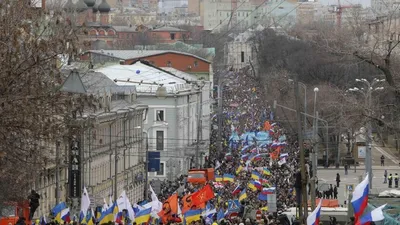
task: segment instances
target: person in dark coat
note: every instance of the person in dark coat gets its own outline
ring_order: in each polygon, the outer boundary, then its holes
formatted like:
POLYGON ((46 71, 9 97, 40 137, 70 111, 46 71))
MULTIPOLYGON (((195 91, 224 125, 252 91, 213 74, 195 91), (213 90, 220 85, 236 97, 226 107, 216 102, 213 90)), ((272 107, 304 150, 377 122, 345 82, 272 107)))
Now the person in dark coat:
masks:
POLYGON ((334 186, 333 191, 334 199, 337 199, 338 195, 338 191, 337 186, 334 186))
POLYGON ((35 190, 31 190, 31 194, 28 197, 29 201, 30 211, 29 220, 32 220, 34 214, 36 210, 39 206, 40 205, 39 202, 40 196, 35 190))
POLYGON ((336 185, 339 189, 340 184, 340 180, 341 182, 339 173, 337 173, 336 177, 336 181, 337 185, 336 185))

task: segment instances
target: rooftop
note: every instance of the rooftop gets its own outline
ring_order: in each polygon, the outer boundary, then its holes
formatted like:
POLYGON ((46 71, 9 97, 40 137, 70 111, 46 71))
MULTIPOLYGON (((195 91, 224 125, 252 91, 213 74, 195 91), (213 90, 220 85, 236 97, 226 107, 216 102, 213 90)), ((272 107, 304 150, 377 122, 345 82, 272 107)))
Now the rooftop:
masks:
POLYGON ((93 53, 107 56, 117 58, 123 60, 133 59, 137 59, 152 56, 170 53, 185 55, 197 58, 197 59, 210 63, 209 61, 205 59, 195 55, 188 53, 181 52, 170 50, 91 50, 87 52, 89 52, 93 53))
POLYGON ((167 31, 171 32, 172 31, 178 32, 187 31, 179 28, 173 27, 163 26, 165 27, 162 27, 158 28, 152 30, 154 31, 167 31))
POLYGON ((164 70, 172 73, 178 77, 183 79, 185 80, 192 81, 196 81, 197 79, 197 77, 191 74, 186 73, 171 67, 162 67, 160 68, 164 70))
POLYGON ((103 74, 112 81, 117 80, 132 81, 128 82, 119 81, 115 84, 118 86, 123 86, 130 87, 135 86, 137 93, 155 93, 158 87, 158 85, 162 85, 167 88, 167 93, 176 93, 182 91, 186 91, 191 90, 191 85, 187 83, 187 81, 177 75, 175 75, 164 70, 163 69, 151 66, 139 61, 131 65, 114 65, 97 69, 96 68, 96 72, 103 74), (145 82, 141 84, 138 82, 145 82), (153 85, 149 83, 155 83, 153 85), (138 83, 131 83, 136 82, 138 83))

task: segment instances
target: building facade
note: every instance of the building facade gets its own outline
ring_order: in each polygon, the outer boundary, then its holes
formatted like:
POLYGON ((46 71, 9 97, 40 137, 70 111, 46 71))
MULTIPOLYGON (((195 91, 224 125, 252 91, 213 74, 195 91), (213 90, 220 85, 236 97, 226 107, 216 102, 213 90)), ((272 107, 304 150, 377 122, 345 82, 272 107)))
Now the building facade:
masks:
POLYGON ((197 155, 200 165, 205 164, 205 158, 208 154, 209 149, 210 123, 210 100, 211 82, 205 81, 198 81, 195 76, 183 72, 177 73, 177 71, 167 71, 143 61, 139 61, 131 65, 115 65, 99 69, 98 72, 106 75, 109 79, 124 83, 142 83, 136 87, 138 101, 146 103, 149 108, 147 116, 144 122, 144 131, 148 140, 148 151, 160 153, 159 171, 149 172, 149 180, 156 179, 167 179, 172 180, 178 176, 186 173, 189 168, 196 165, 197 155), (159 86, 165 87, 166 94, 163 98, 157 97, 157 91, 159 86), (196 156, 196 149, 198 149, 198 153, 196 156))
MULTIPOLYGON (((122 88, 103 75, 90 70, 82 79, 89 93, 97 96, 98 100, 97 110, 84 112, 82 116, 77 117, 76 122, 80 127, 78 137, 79 147, 76 152, 80 154, 77 162, 79 166, 76 190, 80 193, 83 187, 87 188, 91 198, 92 206, 102 206, 104 197, 108 200, 109 195, 118 196, 124 189, 131 202, 137 202, 143 200, 145 183, 145 163, 144 159, 145 151, 143 144, 143 123, 146 118, 148 109, 147 105, 137 105, 136 92, 134 87, 122 88)), ((79 212, 79 204, 70 197, 72 192, 71 181, 71 176, 74 171, 69 167, 73 162, 70 135, 64 140, 60 140, 59 154, 55 154, 57 150, 51 151, 52 162, 59 162, 59 178, 57 183, 56 168, 55 164, 47 166, 33 187, 41 195, 40 206, 35 214, 35 218, 45 215, 49 215, 50 210, 56 205, 56 184, 59 183, 59 202, 64 201, 71 205, 72 214, 79 212)))

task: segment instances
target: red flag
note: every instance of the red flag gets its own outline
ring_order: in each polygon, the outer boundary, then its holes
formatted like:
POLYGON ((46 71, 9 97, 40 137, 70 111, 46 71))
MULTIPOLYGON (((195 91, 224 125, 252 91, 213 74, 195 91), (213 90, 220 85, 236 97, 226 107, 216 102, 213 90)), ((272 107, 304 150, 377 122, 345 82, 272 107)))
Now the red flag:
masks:
POLYGON ((196 192, 192 195, 192 201, 193 205, 200 205, 205 203, 213 198, 214 198, 214 192, 209 184, 203 187, 203 188, 196 192))
POLYGON ((178 198, 177 194, 174 194, 168 198, 163 204, 162 210, 158 213, 158 215, 162 220, 164 224, 167 224, 169 220, 170 221, 173 214, 177 214, 178 212, 178 198))

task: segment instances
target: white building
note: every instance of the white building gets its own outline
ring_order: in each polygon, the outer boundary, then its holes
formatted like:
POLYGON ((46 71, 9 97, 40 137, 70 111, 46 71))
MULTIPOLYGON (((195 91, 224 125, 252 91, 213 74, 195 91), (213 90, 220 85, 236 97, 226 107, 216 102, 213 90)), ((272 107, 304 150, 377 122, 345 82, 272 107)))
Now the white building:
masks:
POLYGON ((182 174, 186 174, 188 169, 192 166, 195 166, 196 156, 196 146, 199 133, 199 164, 205 164, 204 159, 208 154, 209 149, 210 127, 210 94, 211 82, 207 81, 198 81, 195 76, 172 68, 159 68, 145 62, 139 61, 131 65, 116 65, 103 68, 96 70, 102 73, 112 80, 117 79, 118 84, 127 86, 136 85, 137 95, 137 100, 149 106, 148 116, 144 122, 144 128, 143 132, 147 133, 150 152, 160 152, 160 170, 156 172, 149 172, 149 181, 156 178, 172 180, 182 174), (158 98, 156 95, 160 85, 165 88, 167 95, 163 98, 158 98), (138 85, 142 80, 142 84, 138 85))

